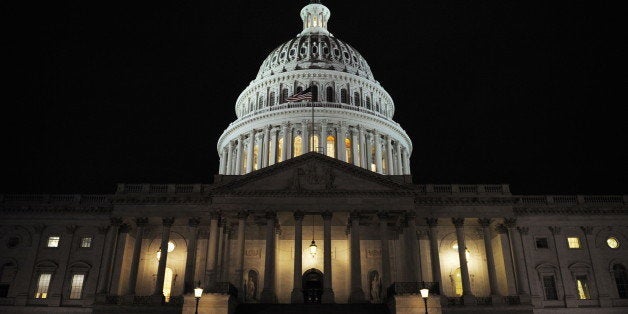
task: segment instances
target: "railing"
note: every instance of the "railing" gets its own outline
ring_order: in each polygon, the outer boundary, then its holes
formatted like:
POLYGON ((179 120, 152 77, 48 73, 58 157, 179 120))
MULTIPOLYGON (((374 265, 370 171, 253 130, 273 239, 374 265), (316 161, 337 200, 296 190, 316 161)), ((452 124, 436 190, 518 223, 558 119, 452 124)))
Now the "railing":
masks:
POLYGON ((505 296, 504 299, 504 303, 508 305, 520 305, 521 303, 519 296, 505 296))
POLYGON ((0 201, 4 203, 19 203, 23 202, 34 203, 71 203, 94 204, 104 204, 110 202, 110 195, 92 195, 70 194, 8 194, 4 195, 0 195, 0 201))
POLYGON ((348 104, 331 102, 290 102, 288 103, 284 103, 272 106, 268 106, 261 109, 252 111, 240 117, 236 122, 243 119, 268 112, 297 108, 328 108, 341 109, 361 112, 377 116, 383 119, 389 120, 390 118, 385 115, 371 109, 366 108, 348 104))
POLYGON ((517 196, 517 202, 526 205, 549 205, 553 204, 560 205, 593 204, 615 204, 619 205, 624 204, 628 204, 628 196, 616 195, 544 195, 529 195, 525 196, 517 196))
POLYGON ((217 282, 211 287, 205 289, 204 292, 207 293, 211 293, 228 294, 234 297, 238 297, 238 292, 236 287, 230 283, 228 282, 217 282))
POLYGON ((120 183, 118 185, 116 193, 130 194, 137 193, 161 194, 166 193, 178 193, 182 194, 191 193, 198 193, 206 191, 210 185, 202 184, 130 184, 120 183))
POLYGON ((463 184, 427 184, 423 185, 418 185, 419 192, 422 193, 455 194, 461 193, 468 194, 495 194, 510 195, 509 185, 505 184, 497 184, 491 185, 481 184, 477 185, 463 184))
POLYGON ((440 294, 439 283, 437 282, 395 282, 390 286, 389 286, 387 291, 389 296, 395 295, 412 294, 420 294, 421 289, 427 288, 431 294, 435 294, 436 295, 440 294))
POLYGON ((486 306, 491 305, 492 305, 492 298, 490 297, 476 297, 476 304, 481 306, 482 305, 486 306))

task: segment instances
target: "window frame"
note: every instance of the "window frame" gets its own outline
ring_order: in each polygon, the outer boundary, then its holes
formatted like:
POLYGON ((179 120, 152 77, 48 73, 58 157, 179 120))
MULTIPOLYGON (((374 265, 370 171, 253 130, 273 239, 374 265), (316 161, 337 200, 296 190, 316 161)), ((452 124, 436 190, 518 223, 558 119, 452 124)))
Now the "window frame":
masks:
POLYGON ((51 248, 56 249, 60 247, 61 243, 61 235, 57 234, 51 234, 46 237, 46 248, 51 248), (57 238, 56 245, 57 246, 50 246, 50 242, 52 238, 57 238))
POLYGON ((54 278, 54 271, 48 270, 38 271, 35 283, 35 290, 33 296, 34 299, 48 299, 49 290, 54 278), (39 291, 44 289, 40 289, 41 280, 43 275, 49 275, 48 281, 46 286, 45 288, 45 292, 41 292, 39 291), (43 294, 45 293, 45 297, 41 297, 40 293, 43 294))
POLYGON ((69 291, 68 295, 68 299, 73 300, 82 300, 84 296, 85 282, 86 284, 87 277, 87 273, 85 272, 73 272, 70 277, 69 284, 70 291, 69 291), (74 287, 74 278, 77 276, 83 276, 80 287, 80 291, 78 291, 78 297, 73 297, 74 287))
POLYGON ((579 236, 574 235, 572 236, 568 236, 566 237, 567 247, 570 250, 579 250, 583 248, 582 246, 582 242, 579 236), (571 244, 570 239, 577 239, 578 247, 571 247, 571 244))

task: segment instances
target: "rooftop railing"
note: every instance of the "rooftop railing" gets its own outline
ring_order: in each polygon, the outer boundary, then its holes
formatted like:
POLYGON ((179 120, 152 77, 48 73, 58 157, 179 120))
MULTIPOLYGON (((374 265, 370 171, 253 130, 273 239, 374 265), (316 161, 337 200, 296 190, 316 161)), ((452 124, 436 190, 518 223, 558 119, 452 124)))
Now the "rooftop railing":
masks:
POLYGON ((261 109, 252 111, 240 117, 239 119, 232 123, 233 124, 243 119, 268 112, 277 111, 288 109, 301 108, 311 108, 312 106, 315 108, 330 108, 341 109, 360 112, 369 114, 377 116, 383 119, 389 120, 390 118, 383 114, 368 108, 348 104, 333 102, 288 102, 276 105, 270 106, 265 107, 261 109))

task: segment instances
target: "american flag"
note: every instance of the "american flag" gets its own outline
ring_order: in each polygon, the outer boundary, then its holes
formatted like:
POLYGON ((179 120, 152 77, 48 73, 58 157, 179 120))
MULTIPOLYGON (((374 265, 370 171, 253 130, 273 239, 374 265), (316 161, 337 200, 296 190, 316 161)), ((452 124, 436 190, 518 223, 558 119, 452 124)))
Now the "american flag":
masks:
POLYGON ((311 87, 310 87, 306 89, 286 98, 287 103, 288 102, 296 102, 304 100, 312 100, 312 94, 311 87))

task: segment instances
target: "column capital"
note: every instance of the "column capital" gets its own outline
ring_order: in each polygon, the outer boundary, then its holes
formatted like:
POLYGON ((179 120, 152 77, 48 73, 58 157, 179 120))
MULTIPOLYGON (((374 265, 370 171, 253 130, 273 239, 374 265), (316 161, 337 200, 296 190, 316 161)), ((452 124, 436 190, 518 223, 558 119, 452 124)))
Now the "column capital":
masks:
POLYGON ((552 226, 548 227, 548 228, 553 235, 557 235, 561 233, 561 227, 555 226, 552 226))
POLYGON ((220 220, 221 216, 221 212, 217 210, 214 210, 209 213, 210 217, 210 220, 220 220))
POLYGON ((389 214, 388 211, 378 211, 377 213, 377 217, 378 217, 380 221, 385 220, 387 220, 389 218, 389 214))
POLYGON ((464 225, 465 218, 452 218, 452 222, 456 228, 462 228, 464 225))
POLYGON ((432 228, 438 226, 438 218, 432 217, 427 217, 426 220, 426 224, 427 222, 428 226, 432 228))
POLYGON ((499 224, 495 226, 495 231, 500 234, 506 234, 508 230, 506 226, 503 224, 499 224))
POLYGON ((121 226, 123 222, 122 218, 118 217, 113 217, 109 219, 112 226, 119 227, 121 226))
POLYGON ((165 227, 170 227, 174 224, 175 218, 173 217, 166 217, 162 219, 163 225, 165 227))
POLYGON ((321 215, 324 221, 329 221, 331 220, 333 216, 333 212, 326 210, 321 213, 321 215))
POLYGON ((517 218, 513 218, 511 217, 509 218, 504 218, 504 225, 508 228, 515 228, 516 226, 516 224, 517 218))
POLYGON ((140 227, 144 227, 148 225, 148 217, 136 217, 135 219, 135 223, 138 228, 140 227))
POLYGON ((527 235, 529 231, 529 227, 518 227, 517 229, 521 235, 527 235))
POLYGON ((478 218, 478 222, 483 228, 487 228, 491 226, 490 225, 492 221, 492 219, 488 218, 480 218, 479 220, 478 218))
POLYGON ((275 211, 266 211, 265 214, 265 218, 268 220, 272 220, 274 221, 276 219, 277 215, 275 211))
POLYGON ((119 233, 128 233, 130 230, 131 229, 129 225, 125 223, 124 223, 119 226, 119 233))
POLYGON ((358 211, 354 210, 355 211, 351 211, 349 215, 350 219, 353 220, 355 219, 358 220, 360 219, 360 213, 358 211))
POLYGON ((297 210, 295 210, 293 214, 295 221, 303 221, 304 215, 305 215, 303 211, 297 210))
POLYGON ((189 218, 188 222, 188 226, 190 227, 197 228, 199 226, 200 222, 200 217, 192 217, 194 218, 189 218))
POLYGON ((594 227, 590 226, 582 226, 580 227, 582 231, 583 231, 585 235, 591 235, 593 231, 594 227))
POLYGON ((240 220, 246 220, 248 218, 249 212, 245 210, 242 210, 237 213, 237 218, 240 220))

